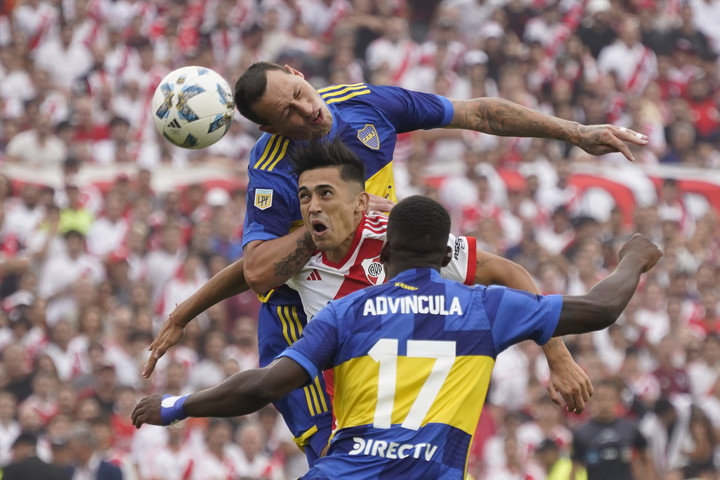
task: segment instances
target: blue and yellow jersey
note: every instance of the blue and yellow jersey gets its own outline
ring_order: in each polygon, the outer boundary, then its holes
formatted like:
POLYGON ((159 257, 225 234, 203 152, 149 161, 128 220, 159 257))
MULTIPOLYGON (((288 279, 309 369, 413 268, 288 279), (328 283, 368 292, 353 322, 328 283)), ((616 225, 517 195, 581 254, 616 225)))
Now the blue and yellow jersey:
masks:
POLYGON ((496 356, 509 345, 531 338, 541 344, 548 341, 555 330, 562 305, 562 296, 539 296, 502 287, 467 286, 444 279, 433 269, 417 269, 403 272, 384 284, 362 290, 331 303, 317 314, 304 330, 303 337, 281 354, 299 363, 313 379, 322 370, 333 368, 335 377, 335 396, 333 408, 338 423, 327 455, 320 459, 303 479, 353 478, 371 480, 406 478, 463 479, 470 445, 485 398, 496 356))
MULTIPOLYGON (((365 165, 367 178, 366 187, 368 193, 396 200, 392 170, 392 159, 398 133, 446 126, 452 119, 454 109, 448 99, 436 95, 410 91, 395 87, 355 84, 332 86, 318 90, 333 116, 333 125, 328 138, 341 137, 344 143, 359 156, 365 165)), ((243 246, 252 241, 258 240, 267 241, 283 236, 302 224, 297 192, 297 177, 292 174, 294 166, 290 160, 291 152, 296 141, 280 135, 264 134, 255 145, 250 155, 247 210, 243 234, 243 246)))
MULTIPOLYGON (((341 137, 345 144, 354 151, 365 164, 367 176, 366 188, 370 193, 396 200, 392 170, 392 159, 398 133, 446 126, 452 120, 453 108, 449 100, 435 95, 408 91, 400 88, 361 84, 332 86, 318 90, 334 119, 329 138, 341 137)), ((297 178, 292 172, 294 167, 290 159, 296 141, 280 135, 263 134, 250 154, 247 208, 243 236, 243 246, 255 240, 266 241, 281 237, 302 224, 297 191, 297 178)), ((283 284, 260 298, 263 302, 259 315, 258 330, 260 365, 265 366, 299 337, 306 323, 306 318, 297 293, 283 284)), ((326 444, 331 429, 330 401, 325 392, 321 377, 314 383, 274 403, 300 445, 305 445, 310 463, 326 444)))

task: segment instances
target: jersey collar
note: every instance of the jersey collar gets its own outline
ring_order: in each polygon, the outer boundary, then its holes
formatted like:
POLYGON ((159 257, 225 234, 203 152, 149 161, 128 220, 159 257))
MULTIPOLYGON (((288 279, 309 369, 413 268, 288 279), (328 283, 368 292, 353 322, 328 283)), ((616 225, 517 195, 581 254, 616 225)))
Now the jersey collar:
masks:
POLYGON ((405 270, 401 272, 391 279, 386 281, 386 283, 399 282, 406 282, 406 281, 415 283, 419 281, 430 280, 441 278, 440 272, 430 267, 424 267, 420 268, 417 268, 405 270))

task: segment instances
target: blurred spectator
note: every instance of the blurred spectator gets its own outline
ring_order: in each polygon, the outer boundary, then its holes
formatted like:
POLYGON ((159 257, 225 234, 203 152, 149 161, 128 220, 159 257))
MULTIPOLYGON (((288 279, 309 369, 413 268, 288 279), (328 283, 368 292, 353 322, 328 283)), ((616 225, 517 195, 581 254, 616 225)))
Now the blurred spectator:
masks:
MULTIPOLYGON (((20 194, 20 198, 14 198, 5 204, 5 214, 3 224, 3 231, 6 235, 13 234, 20 243, 26 243, 30 234, 38 225, 44 214, 42 207, 39 203, 39 189, 37 185, 27 183, 21 187, 20 194)), ((9 244, 6 248, 10 249, 9 244)))
POLYGON ((108 315, 107 322, 107 330, 103 345, 105 349, 105 359, 116 373, 116 380, 119 386, 136 386, 139 381, 139 370, 133 354, 132 335, 136 332, 134 312, 129 307, 117 305, 112 308, 108 315))
POLYGON ((104 278, 105 273, 98 259, 86 253, 84 236, 76 230, 70 230, 64 234, 67 256, 49 258, 39 278, 38 292, 48 301, 47 310, 47 320, 49 326, 54 326, 62 317, 73 318, 77 313, 77 302, 73 291, 84 277, 96 286, 104 278))
POLYGON ((20 427, 16 419, 17 409, 17 404, 15 396, 11 392, 4 391, 0 393, 0 468, 8 464, 12 459, 12 454, 11 449, 14 442, 21 432, 20 427))
POLYGON ((146 278, 151 283, 153 293, 152 297, 154 301, 160 298, 164 286, 173 276, 177 271, 186 255, 182 248, 180 227, 169 219, 161 228, 160 232, 159 245, 160 248, 150 251, 144 259, 144 269, 147 273, 146 278))
POLYGON ((69 446, 73 461, 71 472, 71 480, 76 480, 84 478, 95 478, 98 480, 121 480, 124 478, 121 470, 116 466, 102 459, 98 450, 97 440, 90 427, 86 425, 79 425, 74 427, 69 439, 69 446))
POLYGON ((188 379, 188 384, 192 390, 204 389, 216 384, 223 380, 225 376, 223 369, 222 355, 227 343, 225 334, 218 330, 211 330, 205 333, 203 342, 202 359, 194 366, 188 379))
POLYGON ((664 472, 679 468, 686 464, 687 458, 683 449, 689 438, 690 403, 685 399, 675 396, 673 401, 668 397, 661 397, 655 403, 653 409, 642 418, 639 426, 649 443, 649 450, 657 471, 664 472))
POLYGON ((156 313, 162 318, 167 318, 176 305, 200 288, 207 280, 207 276, 205 272, 199 256, 194 253, 189 253, 182 263, 177 272, 172 279, 168 280, 158 301, 156 308, 156 313))
POLYGON ((679 355, 677 347, 678 339, 671 335, 667 335, 658 342, 655 358, 657 358, 658 366, 652 373, 658 381, 660 388, 660 395, 663 397, 672 397, 678 395, 690 395, 690 387, 688 374, 685 369, 676 365, 682 365, 683 358, 679 355))
POLYGON ((511 480, 516 478, 535 479, 543 478, 542 471, 534 464, 523 461, 523 457, 518 451, 518 441, 513 437, 505 437, 504 442, 505 465, 495 470, 489 471, 487 478, 506 480, 511 480))
POLYGON ((618 415, 620 396, 616 385, 609 381, 595 382, 595 395, 590 405, 591 420, 577 428, 574 432, 572 457, 574 468, 581 466, 586 467, 588 480, 613 478, 619 480, 638 478, 653 478, 655 470, 647 448, 647 441, 634 424, 618 415))
POLYGON ((609 0, 590 0, 585 7, 586 17, 578 29, 578 34, 583 43, 588 46, 591 55, 597 59, 603 49, 611 44, 617 36, 617 34, 611 25, 612 15, 611 17, 612 5, 609 0))
POLYGON ((239 459, 238 471, 243 473, 242 475, 261 479, 274 480, 282 478, 282 471, 277 465, 273 464, 272 460, 263 450, 263 445, 266 441, 263 437, 263 431, 259 424, 255 421, 249 421, 238 429, 236 435, 236 442, 238 446, 237 452, 239 459))
POLYGON ((32 380, 30 366, 30 360, 26 356, 24 348, 18 344, 10 344, 3 349, 2 360, 7 380, 4 386, 4 390, 14 395, 18 402, 22 402, 32 394, 32 380))
POLYGON ((213 419, 209 422, 205 436, 205 441, 202 449, 194 453, 194 468, 190 478, 194 480, 199 480, 203 478, 231 478, 240 474, 239 468, 241 464, 237 449, 230 448, 230 444, 232 436, 232 429, 230 424, 227 420, 221 419, 213 419))
POLYGON ((86 236, 94 221, 94 211, 91 198, 81 187, 77 177, 70 175, 65 178, 65 190, 57 196, 65 195, 65 202, 61 201, 57 202, 61 205, 59 230, 63 235, 72 230, 86 236))
POLYGON ((226 357, 236 359, 240 371, 258 367, 259 355, 256 341, 257 333, 257 322, 253 317, 247 316, 242 316, 234 320, 234 325, 230 333, 231 342, 225 349, 223 353, 226 357))
POLYGON ((111 253, 120 249, 129 229, 129 223, 127 219, 122 216, 122 205, 119 196, 113 192, 109 192, 105 197, 103 214, 94 220, 88 232, 87 243, 88 252, 92 255, 103 259, 111 253))
POLYGON ((684 447, 685 453, 688 457, 688 463, 683 469, 686 478, 698 478, 715 476, 717 469, 714 462, 714 458, 715 450, 718 444, 718 440, 708 417, 703 410, 697 407, 692 407, 690 415, 689 425, 690 435, 689 441, 684 447))
POLYGON ((694 143, 696 142, 697 134, 693 125, 686 121, 678 121, 673 123, 669 126, 667 135, 669 148, 667 153, 659 159, 661 163, 665 163, 678 164, 687 161, 688 156, 692 154, 694 143))
POLYGON ((51 117, 49 113, 42 112, 35 119, 34 128, 19 133, 12 138, 8 144, 6 150, 7 160, 11 162, 20 162, 25 165, 41 168, 53 168, 60 165, 66 156, 66 146, 53 132, 53 126, 51 117))
POLYGON ((223 256, 227 262, 233 262, 242 257, 241 231, 239 231, 237 222, 229 208, 225 208, 223 203, 220 206, 214 209, 213 224, 213 231, 218 232, 212 237, 210 246, 212 252, 216 252, 223 256))
POLYGON ((91 154, 93 162, 99 164, 131 163, 135 161, 138 150, 138 145, 130 138, 130 124, 128 120, 120 116, 115 116, 110 120, 108 125, 109 131, 109 138, 99 140, 93 144, 91 154))
POLYGON ((32 382, 32 394, 22 402, 19 408, 24 409, 31 409, 35 411, 40 418, 43 426, 46 426, 50 419, 56 415, 59 411, 59 407, 56 396, 57 384, 57 377, 50 373, 39 371, 34 376, 32 382))
POLYGON ((672 48, 680 49, 689 51, 702 59, 712 57, 713 53, 708 37, 696 27, 704 21, 696 21, 695 14, 693 7, 693 2, 680 2, 680 24, 670 31, 669 41, 672 48))
POLYGON ((572 437, 572 433, 567 427, 563 425, 562 415, 562 411, 557 408, 548 395, 543 395, 537 402, 533 402, 529 407, 531 415, 531 420, 525 422, 518 427, 516 437, 522 450, 522 458, 530 458, 532 454, 544 439, 550 439, 557 444, 562 454, 569 453, 572 437))
POLYGON ((690 381, 690 388, 694 399, 699 401, 709 395, 720 377, 720 337, 717 333, 709 333, 703 340, 701 357, 688 365, 688 373, 690 381))
POLYGON ((640 43, 640 33, 638 19, 631 17, 625 17, 622 21, 619 34, 619 39, 614 43, 603 48, 598 57, 598 67, 602 73, 615 75, 617 77, 618 87, 621 91, 632 93, 642 92, 647 85, 654 77, 657 69, 655 53, 640 43))
POLYGON ((392 84, 401 84, 407 74, 419 63, 421 55, 420 49, 416 42, 410 38, 407 20, 401 17, 392 17, 387 19, 385 28, 382 36, 371 43, 368 47, 366 54, 367 64, 373 75, 371 83, 392 84), (386 81, 377 82, 382 79, 386 81))
MULTIPOLYGON (((559 447, 556 442, 550 439, 544 439, 537 447, 534 452, 536 458, 545 475, 546 480, 565 480, 570 478, 570 474, 572 467, 572 461, 567 457, 561 456, 559 447)), ((579 467, 575 469, 575 480, 585 480, 587 477, 583 469, 579 467)))
POLYGON ((4 99, 6 103, 4 110, 8 109, 12 116, 17 117, 22 114, 24 102, 32 100, 36 93, 32 85, 31 77, 27 70, 25 45, 18 42, 12 42, 2 47, 0 51, 2 56, 2 64, 4 67, 3 81, 0 85, 0 98, 4 99))
POLYGON ((75 31, 73 24, 68 22, 61 22, 59 26, 59 35, 55 37, 50 37, 39 46, 35 53, 35 63, 40 67, 46 70, 53 78, 57 86, 65 92, 71 91, 75 83, 87 73, 92 65, 92 56, 89 50, 84 44, 72 41, 75 31))
POLYGON ((141 464, 140 473, 143 477, 149 479, 180 480, 191 478, 195 467, 194 456, 195 452, 187 440, 187 422, 181 422, 167 428, 167 445, 155 446, 149 453, 141 464))
POLYGON ((50 342, 44 350, 44 353, 52 359, 57 369, 59 379, 62 381, 68 381, 85 372, 86 367, 84 359, 86 353, 85 348, 72 340, 76 338, 76 330, 72 323, 64 318, 60 318, 51 329, 50 342))
POLYGON ((13 444, 12 450, 13 462, 6 466, 2 472, 4 479, 11 480, 23 480, 31 478, 37 479, 58 480, 67 480, 66 473, 60 467, 48 464, 39 458, 36 451, 37 441, 36 436, 31 433, 24 433, 20 434, 13 444))

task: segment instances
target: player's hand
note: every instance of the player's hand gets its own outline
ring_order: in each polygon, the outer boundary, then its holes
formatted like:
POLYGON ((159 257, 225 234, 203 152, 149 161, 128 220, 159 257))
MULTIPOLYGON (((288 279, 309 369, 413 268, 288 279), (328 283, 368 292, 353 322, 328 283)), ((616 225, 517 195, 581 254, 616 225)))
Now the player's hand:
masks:
POLYGON ((592 155, 601 155, 614 152, 621 152, 630 162, 635 160, 627 144, 628 143, 644 146, 649 142, 647 136, 624 127, 619 127, 606 124, 604 125, 598 125, 580 126, 579 131, 580 137, 576 145, 592 155))
POLYGON ((563 400, 568 411, 577 414, 581 413, 590 399, 594 392, 590 379, 580 367, 570 358, 560 362, 556 362, 550 366, 550 377, 547 390, 554 404, 563 407, 563 400))
POLYGON ((184 328, 173 322, 169 316, 168 318, 148 349, 151 353, 142 371, 142 376, 147 379, 152 374, 157 362, 166 352, 170 348, 178 343, 182 339, 184 332, 184 328))
POLYGON ((620 260, 629 255, 637 257, 642 264, 642 272, 644 273, 651 269, 660 259, 663 255, 662 251, 647 237, 641 234, 636 233, 622 246, 619 252, 619 258, 620 260))
POLYGON ((161 414, 161 405, 163 394, 155 394, 144 398, 139 401, 134 408, 132 414, 132 423, 136 428, 140 428, 144 424, 159 425, 163 425, 161 414))
POLYGON ((395 206, 395 202, 386 198, 371 194, 368 194, 369 198, 368 204, 365 212, 375 211, 382 212, 388 212, 395 206))

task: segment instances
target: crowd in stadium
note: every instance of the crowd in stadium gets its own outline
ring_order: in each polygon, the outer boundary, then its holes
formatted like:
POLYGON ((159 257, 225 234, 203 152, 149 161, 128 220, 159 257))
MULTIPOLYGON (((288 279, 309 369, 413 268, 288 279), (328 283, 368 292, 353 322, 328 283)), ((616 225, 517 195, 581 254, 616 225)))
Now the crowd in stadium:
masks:
POLYGON ((130 412, 139 398, 152 392, 183 394, 214 385, 232 373, 257 366, 257 299, 249 292, 212 308, 188 326, 181 344, 169 351, 148 381, 139 376, 153 338, 173 308, 217 272, 242 256, 242 229, 246 205, 244 182, 248 153, 260 131, 238 115, 226 137, 207 149, 192 151, 172 146, 156 132, 148 109, 156 85, 173 69, 192 64, 213 68, 231 83, 253 62, 264 60, 294 66, 315 86, 359 83, 390 84, 460 99, 495 95, 556 116, 586 124, 614 123, 648 135, 648 147, 631 146, 634 164, 618 153, 595 157, 555 140, 505 138, 457 130, 433 130, 400 135, 394 159, 398 198, 418 193, 438 199, 452 213, 454 234, 475 236, 483 249, 518 262, 532 274, 543 293, 584 294, 616 264, 618 247, 635 231, 649 235, 666 254, 647 276, 617 325, 600 332, 565 339, 575 359, 594 381, 596 396, 583 414, 574 415, 552 404, 545 389, 549 368, 537 345, 526 342, 499 355, 467 469, 474 479, 569 479, 571 451, 580 449, 583 424, 591 418, 615 416, 629 420, 641 433, 631 454, 650 479, 720 479, 720 263, 716 168, 720 165, 720 28, 720 2, 713 0, 328 0, 0 0, 0 458, 1 468, 34 450, 43 461, 74 469, 77 479, 95 469, 100 458, 117 467, 125 479, 283 479, 299 477, 308 465, 273 407, 245 419, 185 421, 169 428, 130 425, 130 412), (189 182, 176 174, 209 165, 224 173, 189 182), (609 189, 590 188, 609 179, 616 183, 609 189), (690 191, 702 179, 707 190, 690 191))

